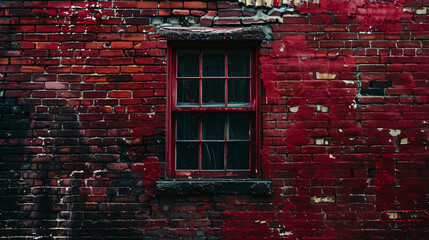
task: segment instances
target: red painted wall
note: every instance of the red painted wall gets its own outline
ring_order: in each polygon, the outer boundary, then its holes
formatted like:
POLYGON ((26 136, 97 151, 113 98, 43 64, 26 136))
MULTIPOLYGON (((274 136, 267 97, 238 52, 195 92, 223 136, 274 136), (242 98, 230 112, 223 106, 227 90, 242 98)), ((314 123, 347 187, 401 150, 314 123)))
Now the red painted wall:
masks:
POLYGON ((312 3, 273 8, 246 6, 235 1, 109 1, 91 2, 69 1, 0 1, 0 238, 110 239, 133 238, 318 239, 426 239, 429 234, 429 157, 428 148, 429 126, 429 32, 427 0, 374 1, 341 1, 321 0, 318 4, 312 3), (260 45, 261 111, 262 133, 260 158, 262 178, 272 180, 273 193, 267 196, 225 195, 158 196, 155 192, 155 180, 166 176, 166 136, 167 39, 156 29, 167 23, 189 26, 227 27, 259 25, 269 31, 260 45))

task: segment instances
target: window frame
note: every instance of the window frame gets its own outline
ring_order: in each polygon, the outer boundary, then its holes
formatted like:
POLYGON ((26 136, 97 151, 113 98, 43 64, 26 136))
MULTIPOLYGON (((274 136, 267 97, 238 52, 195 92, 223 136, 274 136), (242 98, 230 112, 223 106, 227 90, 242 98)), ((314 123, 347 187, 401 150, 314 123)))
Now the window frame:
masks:
MULTIPOLYGON (((168 75, 167 82, 167 110, 166 114, 167 130, 167 173, 169 177, 177 178, 255 178, 258 176, 259 162, 259 154, 260 118, 259 114, 260 98, 259 91, 260 87, 259 78, 259 67, 258 63, 259 55, 259 49, 255 43, 247 43, 205 42, 201 43, 189 42, 168 42, 167 55, 168 75), (250 170, 227 170, 225 165, 225 170, 201 170, 201 165, 197 171, 183 170, 176 170, 176 150, 175 146, 176 140, 175 138, 176 134, 176 112, 194 112, 198 113, 211 112, 247 112, 252 115, 250 129, 251 134, 250 139, 250 143, 249 164, 250 170), (249 50, 251 54, 250 79, 250 107, 177 107, 177 81, 176 77, 177 73, 177 50, 196 50, 200 51, 209 50, 249 50)), ((230 78, 225 75, 225 79, 230 78)))

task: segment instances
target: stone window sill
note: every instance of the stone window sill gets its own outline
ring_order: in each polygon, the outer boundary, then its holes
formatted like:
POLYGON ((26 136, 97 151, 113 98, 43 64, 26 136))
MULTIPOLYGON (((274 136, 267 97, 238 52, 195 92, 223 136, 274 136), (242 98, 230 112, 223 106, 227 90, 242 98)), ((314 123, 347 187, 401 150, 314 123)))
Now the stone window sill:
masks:
POLYGON ((156 190, 159 195, 185 195, 206 194, 210 195, 219 194, 224 194, 231 195, 235 194, 252 195, 267 195, 271 194, 272 184, 270 180, 256 179, 173 179, 165 180, 156 180, 156 190))

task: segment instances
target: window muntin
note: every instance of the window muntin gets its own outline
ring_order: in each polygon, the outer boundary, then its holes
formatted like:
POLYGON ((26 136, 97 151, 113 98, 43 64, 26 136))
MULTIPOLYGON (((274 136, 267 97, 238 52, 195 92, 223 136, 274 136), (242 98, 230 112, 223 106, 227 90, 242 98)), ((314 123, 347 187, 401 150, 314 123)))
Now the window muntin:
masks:
POLYGON ((200 176, 209 177, 238 176, 249 177, 255 172, 256 140, 257 131, 256 126, 256 70, 255 53, 250 49, 201 49, 197 50, 185 49, 173 50, 171 74, 172 80, 172 101, 171 114, 172 118, 171 147, 171 164, 172 176, 200 176))
POLYGON ((250 155, 251 132, 250 113, 240 113, 230 112, 226 113, 210 112, 181 112, 176 114, 176 145, 176 160, 177 164, 176 171, 219 170, 229 171, 242 170, 250 171, 250 163, 249 153, 250 155), (193 148, 188 151, 195 151, 195 154, 187 155, 184 153, 186 148, 193 148), (191 165, 181 163, 192 163, 191 165))
POLYGON ((191 50, 179 50, 176 55, 177 69, 174 69, 176 82, 176 92, 175 107, 249 107, 251 94, 251 50, 203 50, 199 51, 191 50))

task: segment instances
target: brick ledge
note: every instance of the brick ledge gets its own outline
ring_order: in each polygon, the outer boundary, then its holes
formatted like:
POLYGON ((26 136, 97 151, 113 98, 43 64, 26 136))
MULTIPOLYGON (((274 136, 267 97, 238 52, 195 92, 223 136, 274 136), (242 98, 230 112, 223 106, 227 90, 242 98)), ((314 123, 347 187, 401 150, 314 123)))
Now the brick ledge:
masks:
POLYGON ((166 37, 168 41, 169 40, 192 41, 197 40, 202 41, 206 40, 207 41, 235 40, 236 41, 261 40, 265 39, 265 35, 263 30, 258 27, 225 27, 221 28, 203 27, 162 27, 159 29, 159 33, 166 37))
POLYGON ((271 194, 272 184, 271 180, 257 179, 173 179, 169 180, 156 180, 156 192, 160 195, 179 195, 202 194, 206 194, 210 195, 217 194, 236 194, 259 195, 267 195, 271 194))

